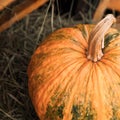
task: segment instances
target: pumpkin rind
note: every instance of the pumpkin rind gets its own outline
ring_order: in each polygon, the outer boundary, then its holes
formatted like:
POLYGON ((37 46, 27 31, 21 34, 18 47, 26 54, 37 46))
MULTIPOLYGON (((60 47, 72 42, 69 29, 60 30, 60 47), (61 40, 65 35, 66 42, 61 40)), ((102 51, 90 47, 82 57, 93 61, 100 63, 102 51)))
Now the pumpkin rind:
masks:
POLYGON ((88 46, 88 39, 90 33, 94 27, 94 25, 79 25, 72 28, 63 28, 56 31, 47 37, 43 42, 37 49, 33 55, 30 62, 28 69, 29 83, 29 93, 36 111, 38 115, 41 120, 119 120, 120 118, 120 59, 120 36, 118 31, 111 28, 106 34, 105 39, 105 47, 103 50, 104 55, 100 61, 94 62, 88 60, 86 54, 88 46))

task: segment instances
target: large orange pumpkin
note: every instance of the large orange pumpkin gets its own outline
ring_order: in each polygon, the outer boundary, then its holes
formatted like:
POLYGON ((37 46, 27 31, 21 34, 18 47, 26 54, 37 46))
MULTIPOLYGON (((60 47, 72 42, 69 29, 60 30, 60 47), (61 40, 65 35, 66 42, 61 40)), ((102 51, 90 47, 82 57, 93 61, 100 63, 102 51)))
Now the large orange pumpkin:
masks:
POLYGON ((40 119, 41 120, 120 120, 120 33, 116 29, 110 28, 112 24, 116 21, 112 14, 108 15, 95 26, 93 25, 78 25, 74 27, 70 28, 63 28, 56 31, 49 35, 37 49, 33 55, 30 62, 28 69, 29 83, 29 93, 36 111, 40 119))

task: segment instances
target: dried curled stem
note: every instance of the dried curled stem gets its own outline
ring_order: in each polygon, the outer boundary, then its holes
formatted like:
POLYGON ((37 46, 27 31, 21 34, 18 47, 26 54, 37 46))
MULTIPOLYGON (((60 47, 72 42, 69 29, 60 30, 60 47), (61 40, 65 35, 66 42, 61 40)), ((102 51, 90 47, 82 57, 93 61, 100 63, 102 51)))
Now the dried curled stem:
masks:
POLYGON ((111 14, 108 15, 98 23, 92 31, 89 38, 88 43, 88 49, 87 58, 93 61, 94 62, 98 61, 99 60, 100 60, 103 55, 102 48, 104 48, 104 36, 105 34, 114 22, 116 22, 116 21, 115 17, 111 14))

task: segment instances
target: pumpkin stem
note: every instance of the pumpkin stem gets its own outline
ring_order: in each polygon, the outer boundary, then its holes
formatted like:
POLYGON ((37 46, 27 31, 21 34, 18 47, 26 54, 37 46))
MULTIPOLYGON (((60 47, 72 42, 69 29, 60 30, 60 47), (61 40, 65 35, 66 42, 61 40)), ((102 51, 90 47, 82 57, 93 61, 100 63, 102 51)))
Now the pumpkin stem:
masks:
POLYGON ((108 15, 97 24, 91 32, 90 35, 88 42, 88 47, 87 58, 93 61, 94 62, 98 62, 96 61, 100 60, 103 55, 102 49, 104 48, 104 36, 105 34, 112 25, 115 21, 116 23, 116 21, 115 17, 111 14, 108 15))

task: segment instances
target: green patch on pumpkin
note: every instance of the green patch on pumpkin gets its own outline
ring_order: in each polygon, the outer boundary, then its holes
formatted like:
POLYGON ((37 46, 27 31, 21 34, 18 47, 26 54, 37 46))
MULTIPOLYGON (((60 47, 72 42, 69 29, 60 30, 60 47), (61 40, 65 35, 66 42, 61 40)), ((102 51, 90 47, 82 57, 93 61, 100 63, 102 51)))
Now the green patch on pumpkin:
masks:
POLYGON ((87 32, 85 26, 85 25, 80 24, 80 25, 75 26, 74 28, 76 28, 80 30, 82 34, 85 39, 87 38, 87 32))
MULTIPOLYGON (((71 112, 72 116, 72 119, 70 120, 95 120, 97 115, 95 111, 92 107, 91 103, 89 102, 85 108, 84 104, 77 105, 73 105, 72 108, 71 112)), ((49 104, 46 111, 45 118, 45 119, 56 120, 63 120, 64 112, 63 113, 65 105, 63 104, 62 104, 58 106, 57 104, 55 105, 49 104)), ((56 99, 52 99, 53 101, 56 99)), ((114 120, 116 119, 111 119, 114 120)))
POLYGON ((120 114, 119 116, 120 112, 120 108, 116 106, 115 105, 112 109, 113 113, 113 115, 111 119, 109 120, 120 120, 120 114))
POLYGON ((73 105, 72 109, 72 113, 73 115, 72 120, 78 120, 79 119, 81 115, 80 114, 80 110, 79 112, 80 106, 78 105, 73 105))
POLYGON ((94 110, 91 108, 91 104, 88 104, 88 105, 85 109, 84 105, 73 105, 72 110, 72 116, 73 114, 72 120, 94 120, 96 118, 96 114, 94 110))
POLYGON ((109 45, 110 41, 114 39, 120 35, 120 33, 116 32, 118 33, 110 34, 106 34, 104 44, 105 48, 106 47, 109 45))
POLYGON ((63 116, 63 111, 64 105, 56 106, 54 106, 48 105, 46 114, 45 115, 45 119, 55 120, 60 119, 58 120, 62 120, 63 116))

